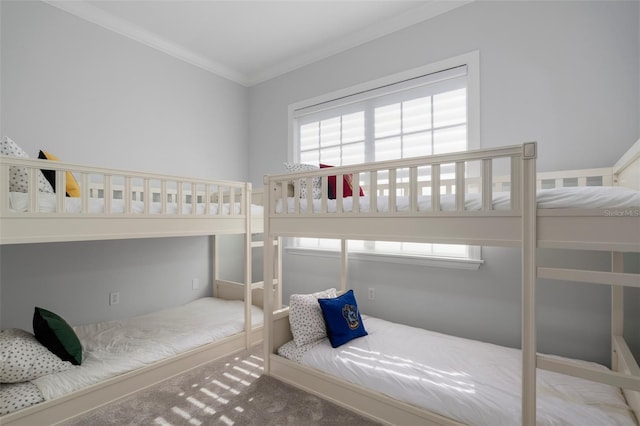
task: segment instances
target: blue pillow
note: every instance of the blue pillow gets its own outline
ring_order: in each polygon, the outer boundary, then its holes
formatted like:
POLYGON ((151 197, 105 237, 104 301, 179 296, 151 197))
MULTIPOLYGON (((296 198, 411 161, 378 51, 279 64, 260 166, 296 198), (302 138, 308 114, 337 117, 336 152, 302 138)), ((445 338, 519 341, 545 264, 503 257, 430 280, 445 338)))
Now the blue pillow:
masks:
POLYGON ((337 298, 319 298, 318 301, 322 310, 326 325, 328 337, 333 348, 335 348, 344 344, 355 338, 367 335, 362 319, 359 312, 353 290, 350 290, 337 298))

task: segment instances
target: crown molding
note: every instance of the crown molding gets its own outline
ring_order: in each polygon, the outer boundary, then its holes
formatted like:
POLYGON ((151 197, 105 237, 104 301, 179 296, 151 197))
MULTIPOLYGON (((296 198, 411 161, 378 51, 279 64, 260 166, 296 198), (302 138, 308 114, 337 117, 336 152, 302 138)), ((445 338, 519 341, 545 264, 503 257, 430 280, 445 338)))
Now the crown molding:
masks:
POLYGON ((90 4, 83 1, 42 0, 43 2, 107 29, 126 37, 132 39, 169 55, 244 86, 251 85, 246 75, 222 64, 197 54, 181 45, 172 42, 152 32, 145 30, 134 24, 121 18, 116 17, 90 4))
POLYGON ((128 38, 135 40, 150 47, 219 76, 247 87, 255 85, 310 64, 384 36, 440 15, 477 0, 432 0, 422 6, 409 10, 402 14, 380 22, 376 26, 371 26, 334 42, 264 70, 249 75, 198 54, 180 45, 142 28, 128 21, 106 12, 84 1, 41 0, 45 3, 128 38))
POLYGON ((411 9, 399 15, 380 22, 376 26, 371 26, 342 38, 338 41, 331 43, 290 60, 281 63, 268 69, 249 75, 249 85, 252 86, 329 57, 395 32, 409 27, 478 0, 432 0, 422 6, 411 9))

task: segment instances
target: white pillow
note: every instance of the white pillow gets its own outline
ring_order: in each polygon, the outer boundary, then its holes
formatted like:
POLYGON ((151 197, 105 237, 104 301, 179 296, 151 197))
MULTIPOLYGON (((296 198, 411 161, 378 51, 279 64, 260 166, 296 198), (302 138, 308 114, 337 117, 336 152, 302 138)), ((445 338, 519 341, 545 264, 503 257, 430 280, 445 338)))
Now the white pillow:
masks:
POLYGON ((69 361, 63 361, 57 356, 48 350, 45 346, 38 342, 34 335, 21 329, 14 328, 10 329, 0 330, 0 383, 15 383, 29 381, 42 376, 66 370, 74 367, 69 361))
POLYGON ((298 347, 310 344, 327 337, 327 332, 325 323, 321 308, 318 302, 317 298, 335 298, 337 295, 335 287, 329 289, 311 294, 291 294, 289 304, 289 319, 291 331, 295 342, 298 347))
POLYGON ((0 416, 25 408, 45 400, 39 389, 34 383, 30 382, 20 382, 22 383, 3 384, 0 387, 0 416))
MULTIPOLYGON (((317 170, 321 169, 317 166, 306 164, 284 162, 285 167, 289 173, 293 173, 309 171, 317 170)), ((321 199, 321 177, 313 177, 312 180, 312 199, 321 199)), ((307 187, 306 180, 299 180, 300 190, 300 197, 305 199, 306 195, 307 187)))
MULTIPOLYGON (((9 188, 9 192, 28 192, 28 175, 27 168, 14 166, 10 167, 9 188)), ((6 136, 4 136, 0 142, 0 154, 7 156, 26 158, 29 158, 28 154, 17 145, 13 140, 6 136)), ((38 188, 40 192, 50 193, 54 193, 52 186, 46 179, 40 170, 37 171, 38 181, 38 188)))

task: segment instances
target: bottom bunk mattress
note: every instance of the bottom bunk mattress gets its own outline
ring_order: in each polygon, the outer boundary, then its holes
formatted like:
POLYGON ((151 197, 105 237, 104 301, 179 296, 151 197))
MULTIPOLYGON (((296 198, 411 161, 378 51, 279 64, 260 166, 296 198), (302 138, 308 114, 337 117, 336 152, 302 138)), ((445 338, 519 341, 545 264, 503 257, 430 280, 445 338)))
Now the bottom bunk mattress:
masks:
MULTIPOLYGON (((334 349, 327 338, 306 346, 298 347, 293 340, 278 348, 279 355, 369 389, 377 391, 396 399, 467 424, 476 425, 520 425, 521 413, 521 363, 520 350, 443 334, 391 322, 373 317, 361 315, 368 334, 334 349)), ((636 425, 633 413, 618 388, 538 369, 537 378, 537 424, 542 425, 636 425)), ((584 363, 606 369, 598 364, 572 360, 577 363, 584 363)))
MULTIPOLYGON (((35 403, 56 398, 71 392, 93 385, 102 381, 149 365, 207 344, 216 342, 244 331, 244 301, 228 300, 210 297, 205 297, 186 304, 123 320, 118 320, 72 327, 83 346, 83 360, 81 365, 71 366, 63 371, 38 377, 28 382, 1 385, 2 415, 35 403)), ((252 327, 262 326, 264 312, 259 308, 252 305, 252 327)))

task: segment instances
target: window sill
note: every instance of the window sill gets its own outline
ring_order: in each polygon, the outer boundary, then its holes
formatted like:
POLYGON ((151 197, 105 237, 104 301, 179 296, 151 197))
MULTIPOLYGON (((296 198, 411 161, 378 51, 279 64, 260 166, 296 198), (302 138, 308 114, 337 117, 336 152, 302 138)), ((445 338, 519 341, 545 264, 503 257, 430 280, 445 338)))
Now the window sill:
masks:
MULTIPOLYGON (((383 262, 410 265, 433 267, 450 269, 473 270, 478 270, 485 260, 480 259, 468 259, 428 256, 374 253, 358 252, 350 252, 347 258, 362 261, 383 262)), ((287 254, 306 256, 318 256, 332 258, 340 258, 340 251, 294 247, 287 247, 285 250, 287 254)))

